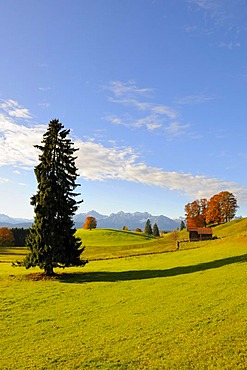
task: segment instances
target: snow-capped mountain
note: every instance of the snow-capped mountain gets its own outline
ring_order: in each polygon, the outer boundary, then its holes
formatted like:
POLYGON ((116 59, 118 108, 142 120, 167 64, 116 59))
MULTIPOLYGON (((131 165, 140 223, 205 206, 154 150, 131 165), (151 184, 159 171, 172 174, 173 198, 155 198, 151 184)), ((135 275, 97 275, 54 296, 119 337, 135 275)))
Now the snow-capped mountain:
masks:
POLYGON ((147 212, 143 212, 127 213, 121 211, 117 213, 112 213, 108 216, 99 214, 95 211, 91 211, 86 213, 82 213, 75 216, 75 223, 77 228, 83 227, 86 217, 91 216, 96 218, 98 228, 110 228, 121 229, 125 226, 127 226, 129 230, 134 230, 137 228, 144 230, 147 219, 149 219, 152 225, 157 222, 160 231, 162 230, 169 231, 177 229, 180 225, 180 220, 174 220, 162 215, 154 216, 147 212))
MULTIPOLYGON (((108 215, 103 215, 93 210, 92 211, 85 213, 76 214, 74 218, 75 226, 77 228, 82 228, 85 221, 86 217, 91 216, 95 217, 97 224, 97 228, 108 228, 123 229, 123 226, 127 226, 129 230, 134 230, 137 228, 144 230, 147 219, 149 219, 152 225, 157 222, 160 231, 171 231, 177 229, 180 225, 181 219, 174 220, 163 215, 154 216, 147 212, 142 212, 126 213, 122 211, 108 215)), ((15 218, 10 217, 4 214, 0 214, 0 227, 9 227, 28 228, 32 226, 33 220, 29 219, 15 218)))

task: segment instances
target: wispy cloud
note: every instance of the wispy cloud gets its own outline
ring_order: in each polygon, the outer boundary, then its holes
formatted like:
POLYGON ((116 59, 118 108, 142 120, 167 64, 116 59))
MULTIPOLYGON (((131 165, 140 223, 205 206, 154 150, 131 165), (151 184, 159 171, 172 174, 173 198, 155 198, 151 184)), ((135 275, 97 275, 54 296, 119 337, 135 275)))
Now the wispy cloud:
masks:
POLYGON ((183 125, 176 122, 172 122, 170 125, 165 128, 166 132, 168 135, 168 137, 173 138, 186 134, 187 130, 190 126, 189 124, 185 124, 183 125))
POLYGON ((44 109, 48 109, 50 107, 50 103, 46 102, 42 102, 44 103, 39 103, 39 106, 44 109))
POLYGON ((154 89, 146 88, 139 88, 134 81, 123 82, 117 81, 111 81, 108 86, 104 87, 107 89, 113 92, 115 96, 130 96, 128 97, 140 95, 145 95, 148 93, 152 93, 154 89))
MULTIPOLYGON (((208 29, 209 33, 218 29, 224 30, 227 34, 232 36, 234 39, 238 37, 239 33, 246 32, 246 23, 245 21, 247 12, 246 11, 246 6, 242 0, 187 0, 187 2, 191 7, 193 6, 202 11, 206 17, 205 16, 204 21, 211 21, 211 27, 208 23, 208 29)), ((193 26, 188 26, 187 28, 188 32, 193 31, 193 26)), ((232 44, 236 46, 239 43, 235 40, 232 44)))
POLYGON ((0 108, 1 109, 11 117, 28 119, 31 118, 31 115, 28 109, 21 106, 14 100, 8 99, 9 100, 5 100, 1 99, 0 108))
MULTIPOLYGON (((78 138, 72 138, 75 143, 75 147, 79 148, 77 162, 80 177, 85 180, 96 181, 120 180, 139 183, 166 188, 184 195, 188 196, 192 199, 203 197, 207 198, 217 193, 222 190, 228 190, 234 193, 239 201, 247 203, 247 189, 241 186, 236 183, 224 181, 216 178, 211 178, 204 176, 195 176, 189 173, 172 172, 168 172, 161 168, 149 166, 140 159, 140 157, 132 147, 119 147, 113 144, 107 146, 89 139, 85 140, 78 138)), ((47 125, 36 125, 27 127, 17 123, 10 117, 0 114, 0 166, 14 166, 15 170, 26 169, 33 170, 33 168, 38 162, 38 151, 32 146, 40 143, 43 135, 46 131, 47 125)), ((177 124, 170 124, 169 128, 172 135, 177 135, 187 128, 177 124)), ((4 179, 0 179, 0 184, 9 180, 4 179)))
POLYGON ((198 94, 196 95, 189 95, 175 99, 175 103, 181 105, 193 105, 202 104, 215 99, 214 97, 205 95, 203 94, 198 94))
POLYGON ((49 87, 39 87, 38 89, 43 92, 46 92, 51 90, 53 88, 49 87))
POLYGON ((5 178, 1 178, 0 176, 0 184, 4 184, 9 182, 9 179, 5 178))
MULTIPOLYGON (((118 81, 116 82, 112 82, 104 88, 108 90, 114 95, 109 97, 109 101, 122 107, 129 108, 129 111, 121 115, 117 114, 108 114, 103 118, 114 124, 137 129, 144 128, 150 132, 157 130, 162 131, 166 136, 171 133, 169 139, 175 138, 177 136, 171 130, 171 125, 178 121, 179 115, 173 108, 167 105, 154 103, 147 99, 150 92, 154 92, 154 89, 148 88, 139 88, 133 81, 125 83, 118 81)), ((184 125, 177 122, 177 127, 183 127, 183 134, 189 127, 189 125, 184 125)))
POLYGON ((219 45, 220 48, 224 48, 230 50, 237 48, 239 48, 241 46, 240 42, 220 42, 219 45))
POLYGON ((217 0, 187 0, 188 3, 196 5, 201 8, 205 10, 212 11, 210 12, 215 12, 218 8, 217 0))

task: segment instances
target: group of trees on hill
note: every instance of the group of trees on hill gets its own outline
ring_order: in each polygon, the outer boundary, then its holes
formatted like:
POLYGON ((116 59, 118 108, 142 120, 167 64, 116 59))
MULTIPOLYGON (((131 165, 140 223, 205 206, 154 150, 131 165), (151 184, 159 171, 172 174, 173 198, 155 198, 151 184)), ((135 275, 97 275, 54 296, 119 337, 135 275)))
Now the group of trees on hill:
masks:
POLYGON ((186 204, 185 209, 185 214, 186 218, 187 228, 204 227, 210 224, 219 224, 227 222, 234 218, 236 211, 238 207, 236 198, 233 194, 227 191, 223 191, 215 195, 213 195, 208 201, 205 197, 199 200, 196 200, 191 203, 186 204))
POLYGON ((153 229, 151 223, 149 219, 147 219, 144 231, 144 233, 148 235, 152 235, 156 237, 159 237, 160 236, 159 229, 157 223, 154 223, 153 227, 153 229))

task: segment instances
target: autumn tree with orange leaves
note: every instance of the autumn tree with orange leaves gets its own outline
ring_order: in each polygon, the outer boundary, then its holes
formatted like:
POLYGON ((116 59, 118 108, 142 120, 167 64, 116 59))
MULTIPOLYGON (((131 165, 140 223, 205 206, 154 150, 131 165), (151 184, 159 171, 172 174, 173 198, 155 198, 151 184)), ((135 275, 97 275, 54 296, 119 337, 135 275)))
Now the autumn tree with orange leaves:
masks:
POLYGON ((223 191, 211 197, 208 203, 208 206, 206 220, 207 224, 212 223, 216 223, 218 224, 228 222, 232 219, 233 219, 236 213, 237 207, 238 209, 236 197, 231 193, 227 191, 223 191))
POLYGON ((192 203, 188 203, 185 207, 185 212, 186 218, 187 228, 192 228, 205 227, 206 225, 206 219, 207 203, 207 199, 203 198, 202 199, 193 201, 192 203))
POLYGON ((92 216, 88 216, 85 221, 83 228, 86 229, 91 229, 89 230, 96 228, 97 224, 97 223, 96 219, 92 216))
POLYGON ((238 207, 236 198, 233 194, 227 191, 223 191, 215 195, 214 195, 208 200, 204 198, 199 200, 196 200, 191 203, 186 204, 185 209, 187 228, 193 228, 204 227, 209 224, 218 224, 222 223, 227 222, 234 218, 236 211, 238 207))
POLYGON ((14 243, 14 237, 12 232, 9 228, 5 227, 1 227, 0 230, 0 245, 3 246, 12 246, 14 243))

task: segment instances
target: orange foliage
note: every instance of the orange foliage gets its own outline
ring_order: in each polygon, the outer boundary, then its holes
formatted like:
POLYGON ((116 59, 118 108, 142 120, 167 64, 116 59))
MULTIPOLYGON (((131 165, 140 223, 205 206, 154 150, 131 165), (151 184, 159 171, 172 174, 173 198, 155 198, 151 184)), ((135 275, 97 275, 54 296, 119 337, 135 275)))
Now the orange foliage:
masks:
POLYGON ((208 200, 204 198, 199 200, 193 201, 192 203, 188 203, 185 207, 185 211, 187 226, 187 228, 192 228, 205 227, 206 225, 211 223, 218 224, 230 221, 235 215, 237 207, 237 202, 235 196, 231 193, 227 191, 223 191, 213 196, 208 200))
POLYGON ((14 239, 12 231, 10 229, 6 227, 2 227, 1 229, 0 227, 0 245, 4 246, 8 246, 13 245, 14 241, 14 239))
POLYGON ((211 197, 208 203, 207 217, 206 218, 207 223, 218 223, 218 224, 230 221, 235 215, 237 207, 237 202, 235 196, 231 193, 227 191, 223 191, 211 197))
POLYGON ((91 216, 88 216, 85 221, 85 222, 83 226, 84 229, 90 229, 90 230, 94 228, 96 228, 97 224, 97 222, 95 218, 91 216))
POLYGON ((203 199, 193 201, 192 203, 188 203, 185 207, 186 218, 187 228, 195 228, 202 227, 206 226, 206 219, 207 205, 207 201, 205 198, 201 198, 203 199))

